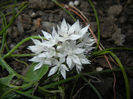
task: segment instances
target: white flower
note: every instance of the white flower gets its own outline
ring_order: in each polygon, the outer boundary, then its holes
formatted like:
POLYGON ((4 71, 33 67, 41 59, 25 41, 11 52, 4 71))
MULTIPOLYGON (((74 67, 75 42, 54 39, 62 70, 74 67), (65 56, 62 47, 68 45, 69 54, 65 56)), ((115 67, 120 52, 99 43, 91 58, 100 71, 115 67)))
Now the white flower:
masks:
POLYGON ((54 65, 53 66, 49 72, 48 76, 50 76, 54 74, 58 71, 60 72, 64 79, 66 79, 66 71, 69 71, 66 65, 62 63, 66 62, 65 61, 65 59, 64 58, 60 58, 60 61, 56 60, 54 61, 54 65))
POLYGON ((33 46, 29 46, 28 49, 32 51, 32 52, 37 54, 42 52, 43 51, 45 47, 43 46, 42 42, 38 41, 40 40, 32 39, 32 41, 33 41, 35 45, 33 46))
POLYGON ((90 64, 90 60, 87 59, 84 54, 79 54, 78 56, 81 63, 81 65, 77 64, 76 65, 76 69, 79 74, 81 72, 81 68, 82 70, 83 68, 82 64, 90 64))
POLYGON ((91 50, 95 48, 96 47, 92 47, 92 46, 95 42, 95 38, 94 40, 93 38, 88 35, 90 34, 86 34, 81 38, 80 39, 80 44, 79 42, 78 46, 84 48, 86 53, 90 52, 91 50))
POLYGON ((51 47, 57 44, 59 40, 58 41, 59 37, 59 36, 56 31, 54 27, 53 28, 52 35, 49 33, 42 30, 42 32, 44 36, 44 37, 48 40, 44 41, 44 45, 48 47, 51 47))
POLYGON ((55 56, 56 54, 55 48, 53 47, 47 47, 49 48, 46 47, 44 51, 38 55, 38 57, 51 58, 55 56))
POLYGON ((52 59, 53 61, 52 56, 53 58, 56 54, 55 48, 53 47, 47 47, 42 44, 44 43, 40 44, 43 46, 39 46, 38 45, 38 43, 36 43, 37 45, 34 46, 30 46, 31 49, 32 47, 32 52, 36 50, 37 49, 40 51, 38 52, 39 51, 35 52, 37 55, 33 57, 33 58, 28 61, 30 61, 38 63, 34 68, 34 70, 36 70, 42 67, 43 64, 46 64, 51 65, 52 63, 52 59), (43 51, 41 48, 43 47, 43 51))
POLYGON ((76 40, 84 36, 84 34, 88 31, 89 25, 88 25, 85 27, 81 29, 81 27, 78 20, 71 26, 70 25, 66 23, 65 19, 64 18, 61 24, 61 27, 57 26, 59 35, 60 35, 60 39, 58 40, 62 41, 71 40, 76 40))
POLYGON ((44 40, 41 36, 39 37, 43 40, 41 41, 34 39, 32 39, 35 45, 27 47, 30 50, 37 55, 35 56, 28 61, 36 62, 37 64, 34 68, 34 70, 40 69, 44 64, 48 64, 50 67, 51 68, 49 72, 48 76, 50 76, 56 73, 60 73, 63 77, 65 80, 66 78, 66 72, 73 69, 75 67, 77 72, 80 73, 83 68, 83 64, 90 64, 90 60, 87 59, 86 56, 94 47, 91 46, 95 43, 95 40, 91 37, 89 35, 88 31, 89 25, 85 26, 87 27, 82 28, 78 20, 72 25, 70 25, 67 23, 66 22, 64 18, 63 20, 60 27, 58 25, 57 27, 57 31, 53 26, 53 30, 51 34, 47 32, 42 30, 42 32, 45 38, 47 38, 44 40))
POLYGON ((47 58, 36 56, 35 56, 28 61, 30 61, 38 63, 34 68, 34 70, 40 69, 44 64, 52 65, 50 64, 52 64, 52 60, 51 62, 52 58, 47 58))
POLYGON ((76 45, 76 41, 66 41, 66 42, 61 45, 63 46, 59 46, 58 51, 60 52, 59 55, 59 56, 63 55, 61 56, 66 57, 66 62, 69 68, 71 69, 76 65, 78 65, 79 68, 79 65, 82 69, 82 64, 88 64, 89 62, 90 61, 86 58, 85 57, 83 53, 84 53, 85 49, 81 48, 80 48, 76 45))

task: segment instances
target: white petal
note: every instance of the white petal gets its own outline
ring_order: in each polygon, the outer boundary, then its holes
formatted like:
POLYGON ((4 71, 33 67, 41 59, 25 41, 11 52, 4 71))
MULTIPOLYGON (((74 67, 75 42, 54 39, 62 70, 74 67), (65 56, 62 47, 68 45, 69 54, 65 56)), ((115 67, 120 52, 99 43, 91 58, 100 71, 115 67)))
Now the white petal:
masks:
POLYGON ((84 35, 78 34, 74 34, 70 36, 69 39, 72 40, 76 40, 82 37, 84 35))
POLYGON ((54 44, 49 41, 45 41, 43 44, 43 46, 50 47, 54 46, 56 44, 54 44))
POLYGON ((87 52, 89 52, 97 47, 94 47, 86 46, 86 48, 85 48, 87 52))
POLYGON ((65 80, 66 78, 66 71, 69 71, 67 67, 65 66, 67 65, 62 64, 60 68, 61 75, 62 75, 65 80))
POLYGON ((88 31, 89 25, 85 26, 87 27, 82 28, 79 32, 79 33, 83 35, 88 31))
POLYGON ((79 57, 75 55, 74 56, 73 54, 72 59, 75 64, 81 65, 81 63, 79 57))
POLYGON ((65 80, 66 78, 66 72, 67 71, 63 70, 61 71, 61 75, 62 75, 65 80))
POLYGON ((65 31, 69 30, 68 29, 68 26, 65 19, 64 18, 61 24, 61 29, 65 31))
POLYGON ((43 46, 30 46, 27 48, 33 52, 33 53, 37 53, 37 54, 43 51, 44 50, 43 46))
POLYGON ((79 26, 79 20, 78 20, 69 28, 68 33, 71 34, 75 32, 73 31, 77 31, 76 30, 79 26))
POLYGON ((40 54, 37 56, 41 58, 47 57, 47 53, 45 52, 40 54))
POLYGON ((82 58, 80 59, 82 64, 90 64, 90 61, 86 58, 82 58))
POLYGON ((62 64, 61 65, 61 70, 69 71, 66 65, 62 64))
POLYGON ((58 64, 58 60, 54 58, 51 58, 51 63, 53 66, 58 64))
POLYGON ((50 65, 52 64, 50 59, 48 59, 46 60, 45 58, 45 64, 50 65))
POLYGON ((84 52, 86 50, 84 49, 78 48, 73 51, 75 54, 80 54, 84 52))
POLYGON ((72 27, 71 26, 68 22, 67 25, 68 23, 68 28, 72 27))
POLYGON ((33 41, 35 45, 38 45, 42 43, 40 41, 36 39, 32 39, 32 41, 33 41))
POLYGON ((58 62, 64 63, 65 62, 65 58, 62 54, 63 57, 60 57, 60 61, 58 62))
POLYGON ((64 42, 69 38, 60 37, 58 37, 58 41, 64 42))
POLYGON ((73 68, 71 67, 72 65, 72 60, 69 55, 66 60, 66 62, 69 68, 73 68))
POLYGON ((44 36, 47 40, 52 39, 52 38, 51 34, 47 32, 42 30, 42 32, 44 36))
POLYGON ((29 59, 29 61, 36 62, 40 62, 41 60, 39 57, 35 56, 33 58, 29 59))
POLYGON ((76 65, 76 69, 78 73, 80 73, 82 68, 83 68, 82 65, 76 65))
POLYGON ((52 34, 53 38, 54 37, 58 34, 57 33, 55 29, 55 27, 53 27, 52 34))
POLYGON ((41 62, 34 67, 34 71, 42 67, 43 63, 42 65, 42 62, 41 62))
POLYGON ((82 43, 77 44, 77 47, 82 47, 86 44, 84 42, 80 42, 82 43))
POLYGON ((55 66, 54 68, 53 66, 49 72, 48 76, 50 76, 56 73, 58 68, 58 66, 55 66))
POLYGON ((37 46, 28 46, 28 49, 32 51, 33 52, 37 52, 35 51, 36 47, 37 46))

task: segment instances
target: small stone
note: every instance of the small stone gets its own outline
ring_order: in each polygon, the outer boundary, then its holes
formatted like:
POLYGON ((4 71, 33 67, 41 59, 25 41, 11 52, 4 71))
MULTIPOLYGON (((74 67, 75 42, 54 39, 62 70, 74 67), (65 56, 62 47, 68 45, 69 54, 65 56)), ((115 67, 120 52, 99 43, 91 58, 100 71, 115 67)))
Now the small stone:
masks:
POLYGON ((36 15, 36 13, 34 12, 32 12, 31 16, 33 19, 36 15))
POLYGON ((45 9, 49 9, 54 7, 55 6, 55 2, 54 4, 51 0, 29 0, 30 6, 31 8, 36 9, 41 9, 41 10, 45 9))
POLYGON ((70 6, 74 6, 74 5, 73 1, 70 1, 68 5, 70 6))
POLYGON ((18 16, 17 24, 18 32, 23 33, 24 32, 23 23, 22 25, 22 20, 21 16, 18 16))
POLYGON ((111 16, 109 15, 115 16, 120 14, 122 10, 122 6, 120 5, 114 5, 110 7, 108 11, 108 15, 111 16))
POLYGON ((74 5, 77 6, 79 5, 79 1, 77 0, 75 2, 74 0, 74 5))
POLYGON ((97 66, 96 71, 102 71, 104 69, 102 67, 98 67, 97 66))
POLYGON ((17 44, 14 43, 10 44, 10 47, 11 49, 17 44))
POLYGON ((112 39, 116 45, 121 46, 122 46, 125 41, 125 35, 121 33, 121 29, 119 28, 117 28, 115 32, 112 36, 112 39))
POLYGON ((36 18, 38 19, 34 20, 34 22, 33 22, 36 28, 36 29, 40 27, 41 25, 41 18, 36 18))

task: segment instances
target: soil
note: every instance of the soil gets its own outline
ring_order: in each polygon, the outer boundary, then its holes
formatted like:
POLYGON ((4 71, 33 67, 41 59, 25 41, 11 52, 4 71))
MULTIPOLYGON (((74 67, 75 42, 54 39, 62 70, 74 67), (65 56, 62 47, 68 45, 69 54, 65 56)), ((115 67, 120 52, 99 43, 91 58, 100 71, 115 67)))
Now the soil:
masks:
MULTIPOLYGON (((132 29, 133 23, 133 2, 130 0, 93 0, 93 2, 97 11, 100 23, 101 41, 101 42, 105 48, 120 47, 122 46, 132 48, 133 46, 133 27, 132 29)), ((50 0, 29 0, 29 5, 17 18, 13 24, 8 30, 7 43, 9 49, 13 48, 18 42, 27 37, 32 36, 42 35, 41 31, 42 29, 49 32, 52 31, 52 27, 57 25, 55 24, 60 24, 63 18, 64 18, 71 24, 75 23, 74 22, 70 16, 54 3, 50 0)), ((87 78, 92 80, 92 84, 96 87, 103 97, 105 99, 113 99, 113 87, 112 89, 113 81, 113 76, 110 72, 109 74, 96 75, 92 77, 87 78)), ((84 85, 86 84, 82 79, 78 79, 76 83, 76 87, 72 98, 77 99, 98 99, 98 98, 89 85, 84 85)), ((78 6, 76 6, 89 20, 92 29, 97 36, 97 26, 93 10, 88 2, 88 0, 80 0, 78 6)), ((114 51, 121 61, 124 66, 127 67, 132 67, 133 65, 133 52, 129 51, 125 51, 117 50, 118 51, 114 51)), ((116 72, 116 99, 125 99, 125 89, 124 84, 123 77, 121 72, 116 72)), ((104 69, 109 68, 104 57, 99 57, 92 59, 92 64, 88 66, 85 66, 85 68, 83 72, 91 71, 96 69, 96 67, 101 67, 104 69)), ((23 74, 24 71, 26 67, 24 64, 18 62, 13 59, 8 59, 6 60, 14 70, 21 74, 23 74)), ((14 53, 30 53, 30 52, 27 48, 29 45, 34 44, 30 41, 25 43, 14 53)), ((74 86, 75 81, 72 81, 65 85, 65 93, 66 99, 70 99, 71 86, 74 86)), ((131 71, 126 73, 128 73, 128 78, 130 83, 131 95, 131 99, 133 99, 133 72, 131 71)), ((0 69, 0 77, 7 75, 7 72, 0 69)), ((69 4, 70 0, 60 0, 58 1, 65 4, 69 4)), ((77 15, 73 14, 76 18, 80 20, 84 27, 84 25, 82 21, 77 15)), ((26 61, 29 63, 27 58, 20 58, 18 59, 26 61)), ((7 13, 11 10, 7 9, 3 12, 7 13)), ((112 64, 113 67, 116 67, 116 64, 112 64)), ((9 20, 11 16, 8 16, 8 20, 9 20)))

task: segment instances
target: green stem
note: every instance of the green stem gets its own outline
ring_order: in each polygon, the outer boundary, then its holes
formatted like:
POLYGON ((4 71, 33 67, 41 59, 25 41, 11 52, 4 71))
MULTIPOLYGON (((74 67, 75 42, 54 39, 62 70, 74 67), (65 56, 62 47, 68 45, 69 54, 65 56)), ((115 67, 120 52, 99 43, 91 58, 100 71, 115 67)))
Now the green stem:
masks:
POLYGON ((115 47, 117 48, 108 48, 101 50, 92 52, 91 58, 93 56, 102 55, 107 53, 107 51, 120 50, 124 50, 133 51, 133 48, 120 47, 115 47))
POLYGON ((125 70, 121 62, 117 56, 112 52, 111 51, 109 52, 112 56, 117 62, 118 63, 123 75, 125 83, 126 93, 126 98, 129 99, 130 99, 130 91, 128 78, 126 74, 125 70))
POLYGON ((12 54, 9 56, 5 58, 16 57, 29 57, 37 55, 35 54, 12 54))
POLYGON ((15 92, 19 94, 27 97, 31 99, 42 99, 42 98, 35 96, 32 95, 25 92, 20 91, 18 90, 14 90, 15 92))
POLYGON ((4 47, 6 39, 7 34, 7 30, 11 24, 12 24, 15 19, 16 9, 15 11, 16 4, 16 0, 14 0, 14 2, 13 9, 14 7, 12 14, 13 12, 13 15, 11 19, 11 20, 7 26, 5 15, 2 13, 1 14, 3 17, 3 23, 5 23, 4 26, 5 24, 5 28, 2 29, 5 31, 0 33, 1 34, 3 34, 2 42, 1 51, 0 49, 0 54, 2 54, 4 50, 4 47))
MULTIPOLYGON (((6 40, 7 32, 6 30, 3 34, 2 40, 2 44, 0 50, 0 54, 2 54, 4 50, 4 44, 6 40)), ((3 28, 7 26, 7 22, 4 14, 2 12, 0 13, 3 21, 2 24, 3 24, 3 28)))
POLYGON ((3 58, 7 58, 8 57, 19 47, 24 43, 32 39, 40 39, 40 37, 38 36, 32 36, 28 37, 19 42, 16 46, 12 49, 5 55, 4 56, 3 58))

